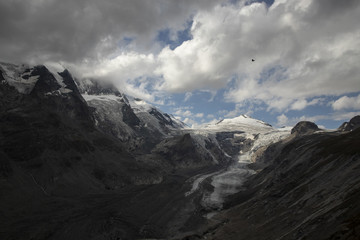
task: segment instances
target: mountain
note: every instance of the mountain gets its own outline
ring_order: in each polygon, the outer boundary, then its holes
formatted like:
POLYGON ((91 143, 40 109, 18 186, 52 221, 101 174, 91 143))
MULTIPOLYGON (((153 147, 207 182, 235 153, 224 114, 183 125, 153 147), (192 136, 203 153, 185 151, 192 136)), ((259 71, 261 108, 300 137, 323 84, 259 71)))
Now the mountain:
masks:
POLYGON ((75 81, 70 72, 58 65, 44 66, 32 66, 1 63, 0 68, 0 108, 0 160, 0 200, 1 210, 0 228, 7 230, 0 233, 0 238, 31 239, 51 238, 56 239, 77 239, 82 238, 93 239, 102 236, 107 239, 113 236, 130 239, 155 236, 162 237, 178 232, 181 227, 178 219, 185 223, 191 215, 189 211, 197 205, 194 200, 197 196, 186 197, 185 194, 192 185, 186 180, 202 172, 216 171, 229 164, 231 159, 223 154, 217 143, 206 139, 200 144, 195 136, 183 130, 185 126, 170 115, 163 112, 139 99, 128 97, 111 87, 97 83, 84 86, 75 81), (169 226, 169 230, 164 231, 164 226, 169 226))
POLYGON ((294 127, 290 136, 278 142, 268 146, 264 152, 256 157, 255 162, 249 166, 259 173, 251 175, 243 186, 243 190, 229 197, 226 206, 226 210, 220 212, 208 221, 202 231, 185 239, 359 239, 360 221, 360 209, 358 205, 360 188, 360 178, 358 172, 360 161, 360 131, 357 129, 347 133, 318 131, 318 127, 313 123, 303 122, 294 127))
POLYGON ((343 132, 352 131, 360 127, 360 117, 359 115, 354 117, 348 122, 344 122, 338 129, 338 130, 343 132))
POLYGON ((312 122, 306 121, 301 121, 294 126, 291 131, 291 134, 295 134, 299 135, 310 134, 320 130, 316 124, 312 122))
POLYGON ((0 231, 0 239, 41 239, 45 238, 60 239, 80 239, 113 234, 110 230, 105 231, 101 226, 105 224, 112 229, 122 229, 117 235, 128 238, 141 237, 140 228, 145 225, 145 221, 158 210, 154 203, 147 215, 138 206, 132 207, 127 205, 129 200, 139 201, 140 206, 153 197, 150 193, 162 192, 165 188, 170 194, 157 202, 169 201, 170 196, 176 196, 169 186, 171 182, 154 187, 144 188, 157 183, 165 182, 166 171, 146 162, 140 162, 127 150, 128 146, 114 137, 99 130, 95 124, 94 109, 88 106, 78 90, 72 77, 66 69, 60 72, 50 70, 45 66, 18 66, 10 64, 0 64, 1 81, 0 89, 1 102, 0 109, 0 203, 1 209, 0 228, 7 231, 0 231), (115 224, 108 222, 117 217, 124 220, 115 224), (127 218, 128 212, 140 219, 133 222, 132 218, 127 218), (104 204, 108 209, 103 211, 104 204), (142 198, 139 194, 145 194, 142 198), (85 223, 82 219, 88 219, 85 223))
MULTIPOLYGON (((43 180, 42 188, 48 188, 47 193, 51 194, 52 191, 62 191, 65 186, 69 188, 71 184, 75 188, 82 187, 90 189, 115 188, 135 183, 130 168, 136 168, 137 164, 132 155, 128 153, 125 146, 111 137, 97 130, 94 125, 95 119, 92 112, 78 90, 72 77, 67 70, 58 73, 49 71, 47 67, 43 66, 30 67, 1 64, 0 69, 3 79, 0 90, 1 96, 1 150, 9 168, 9 172, 15 173, 17 168, 28 171, 34 181, 29 181, 36 184, 43 180), (112 166, 112 169, 106 169, 105 166, 112 166), (101 178, 97 172, 101 172, 101 178)), ((148 178, 151 174, 143 173, 148 178)))
POLYGON ((211 124, 199 129, 192 130, 192 134, 198 139, 210 139, 217 144, 224 155, 232 159, 232 163, 218 172, 213 173, 209 175, 201 175, 194 181, 193 188, 197 188, 198 181, 204 182, 208 181, 208 189, 203 190, 203 196, 201 204, 205 211, 217 211, 223 208, 226 198, 231 195, 241 190, 245 180, 256 172, 248 168, 248 164, 256 161, 257 156, 263 154, 269 144, 275 143, 289 136, 291 132, 287 129, 278 129, 274 128, 269 124, 246 115, 241 115, 237 117, 229 119, 224 119, 215 124, 211 124))
POLYGON ((277 129, 262 121, 243 115, 196 129, 189 128, 169 114, 165 113, 143 100, 126 95, 109 83, 92 79, 76 79, 65 68, 58 64, 32 66, 0 63, 0 239, 355 239, 359 237, 360 210, 358 206, 360 180, 358 172, 359 166, 359 139, 358 116, 345 123, 336 131, 324 131, 312 122, 300 122, 292 129, 277 129))
POLYGON ((116 89, 111 83, 101 82, 91 79, 84 79, 80 80, 75 80, 84 99, 86 100, 88 105, 94 109, 94 115, 97 127, 105 133, 109 134, 128 144, 130 151, 149 151, 157 143, 162 139, 172 135, 172 133, 185 127, 185 124, 179 121, 172 116, 162 112, 162 111, 140 99, 127 96, 116 89))

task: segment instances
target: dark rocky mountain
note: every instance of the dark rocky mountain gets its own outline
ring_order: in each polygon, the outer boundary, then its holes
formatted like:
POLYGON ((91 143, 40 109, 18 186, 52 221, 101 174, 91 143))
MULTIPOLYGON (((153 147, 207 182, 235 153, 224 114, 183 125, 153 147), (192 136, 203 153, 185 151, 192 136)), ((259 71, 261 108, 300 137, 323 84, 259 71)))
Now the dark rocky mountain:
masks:
POLYGON ((298 123, 297 123, 291 131, 291 134, 294 134, 301 135, 314 133, 316 131, 320 130, 316 124, 312 122, 306 121, 302 121, 298 123))
POLYGON ((314 124, 302 123, 293 128, 292 132, 299 132, 308 134, 295 134, 284 140, 269 146, 251 167, 260 173, 251 176, 244 185, 244 190, 228 198, 226 209, 210 219, 202 230, 195 235, 191 235, 183 239, 337 239, 360 239, 360 208, 358 204, 360 197, 360 176, 358 172, 360 168, 360 128, 345 134, 338 132, 313 132, 317 130, 314 124), (307 130, 304 126, 309 126, 312 133, 307 130), (267 163, 265 168, 263 162, 267 163))
POLYGON ((359 239, 360 210, 358 206, 360 181, 358 172, 360 164, 358 116, 351 120, 337 131, 321 131, 314 123, 300 122, 290 131, 276 129, 263 122, 244 115, 198 129, 189 129, 176 119, 142 100, 124 95, 109 83, 98 82, 94 79, 74 80, 70 72, 58 66, 31 66, 0 63, 0 239, 359 239))
POLYGON ((346 132, 347 131, 352 131, 360 127, 360 117, 359 115, 354 117, 348 122, 344 122, 338 129, 340 131, 346 132))
MULTIPOLYGON (((185 181, 190 177, 202 172, 219 170, 225 162, 213 162, 213 158, 202 158, 207 150, 200 146, 186 134, 172 134, 181 124, 169 116, 147 105, 145 111, 141 107, 145 103, 141 100, 136 100, 140 106, 137 110, 129 104, 125 96, 111 92, 111 98, 115 98, 113 108, 104 108, 103 112, 96 108, 90 106, 80 93, 70 73, 66 70, 59 72, 49 69, 45 66, 18 66, 10 64, 0 64, 0 69, 2 78, 0 86, 0 204, 0 239, 109 239, 113 238, 130 239, 149 237, 164 237, 175 233, 192 216, 191 212, 195 207, 194 196, 186 198, 185 193, 192 186, 185 181), (144 137, 143 144, 147 144, 147 135, 153 134, 154 143, 148 144, 154 147, 163 141, 167 141, 167 152, 145 150, 144 154, 128 152, 132 142, 124 141, 102 122, 108 121, 129 136, 144 137), (106 117, 117 114, 121 117, 119 126, 106 117), (193 157, 198 163, 192 164, 188 156, 193 157), (182 144, 180 149, 176 144, 182 144), (176 158, 169 160, 175 154, 176 158), (142 131, 146 136, 141 136, 142 131)), ((105 95, 97 96, 99 103, 105 95)), ((97 108, 102 105, 94 104, 97 108)))

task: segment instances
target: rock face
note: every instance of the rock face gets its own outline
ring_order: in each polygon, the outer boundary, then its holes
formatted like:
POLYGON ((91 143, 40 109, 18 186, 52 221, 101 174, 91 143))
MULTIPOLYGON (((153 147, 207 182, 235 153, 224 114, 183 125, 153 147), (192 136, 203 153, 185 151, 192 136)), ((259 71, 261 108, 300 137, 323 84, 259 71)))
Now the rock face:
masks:
POLYGON ((226 166, 231 161, 231 157, 226 157, 220 148, 210 139, 206 139, 206 144, 203 146, 197 142, 196 138, 189 133, 185 133, 185 134, 166 139, 161 142, 153 149, 151 154, 145 156, 151 158, 150 156, 154 157, 158 159, 163 159, 163 162, 170 164, 176 169, 190 169, 203 168, 207 166, 213 166, 217 165, 226 166))
MULTIPOLYGON (((1 106, 0 113, 1 117, 0 126, 1 132, 0 151, 7 163, 3 175, 12 175, 11 181, 18 179, 24 172, 34 180, 28 182, 29 191, 34 188, 39 189, 38 185, 47 194, 63 193, 74 194, 73 189, 77 189, 78 193, 85 191, 101 191, 106 189, 119 188, 132 183, 133 176, 127 170, 138 167, 133 157, 126 150, 125 146, 99 131, 94 127, 94 119, 91 111, 77 89, 72 77, 68 71, 57 73, 50 72, 45 66, 35 66, 28 77, 36 76, 37 80, 33 85, 31 92, 27 94, 20 93, 15 87, 3 81, 0 86, 1 106)), ((24 73, 8 71, 5 76, 6 79, 12 72, 12 76, 24 76, 24 73)), ((149 174, 145 174, 147 178, 153 178, 149 174)))
POLYGON ((164 139, 177 134, 177 131, 183 129, 185 125, 171 116, 160 111, 160 110, 140 99, 127 96, 119 92, 111 83, 102 83, 95 80, 84 79, 86 80, 76 80, 81 93, 88 105, 94 109, 94 115, 97 127, 105 133, 121 140, 124 144, 128 146, 128 150, 137 153, 142 154, 150 152, 153 147, 164 139))
POLYGON ((359 193, 360 183, 358 171, 360 164, 358 116, 341 129, 348 132, 314 132, 319 130, 314 123, 302 122, 295 126, 289 139, 289 131, 280 131, 263 122, 244 115, 199 129, 188 129, 171 115, 164 113, 142 100, 126 96, 110 85, 89 80, 76 82, 68 71, 57 66, 21 66, 0 63, 0 239, 182 239, 256 239, 359 239, 360 223, 359 193), (214 200, 227 209, 206 222, 204 215, 211 209, 219 209, 214 200), (235 169, 254 161, 252 169, 235 169), (247 176, 248 182, 240 184, 247 176), (197 231, 196 235, 187 233, 197 231), (231 196, 240 189, 244 190, 231 196))
POLYGON ((312 133, 316 131, 320 130, 316 124, 312 122, 306 121, 301 121, 295 125, 291 131, 291 134, 303 135, 312 133))
POLYGON ((180 216, 182 224, 191 216, 189 209, 195 209, 194 197, 186 198, 184 194, 190 186, 185 180, 202 171, 213 171, 221 167, 222 161, 214 162, 214 156, 228 160, 215 142, 208 141, 209 150, 192 136, 178 132, 183 126, 181 122, 138 99, 130 99, 118 92, 97 87, 91 88, 88 92, 101 95, 85 95, 86 102, 68 70, 41 66, 20 66, 1 63, 0 102, 0 199, 1 212, 0 225, 0 239, 118 239, 165 238, 182 227, 174 216, 180 216), (137 151, 128 148, 133 146, 137 151))
POLYGON ((354 117, 348 122, 344 122, 338 129, 338 131, 346 132, 347 131, 352 131, 360 127, 360 117, 359 115, 354 117))
POLYGON ((228 209, 220 213, 213 218, 205 230, 192 239, 309 239, 358 239, 360 235, 360 208, 358 202, 360 198, 360 178, 358 172, 360 165, 360 128, 346 134, 322 132, 314 134, 300 135, 286 139, 271 146, 265 151, 268 163, 267 167, 257 174, 253 175, 244 186, 245 190, 234 195, 228 201, 228 209))

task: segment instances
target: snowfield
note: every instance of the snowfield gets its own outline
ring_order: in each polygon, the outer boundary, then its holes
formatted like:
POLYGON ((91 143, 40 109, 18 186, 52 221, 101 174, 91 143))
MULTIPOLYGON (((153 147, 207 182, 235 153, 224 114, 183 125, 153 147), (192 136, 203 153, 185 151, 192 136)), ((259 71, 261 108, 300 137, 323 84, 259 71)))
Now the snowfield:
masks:
MULTIPOLYGON (((31 76, 34 69, 35 68, 25 64, 19 65, 10 64, 6 63, 0 63, 0 70, 4 73, 4 77, 8 84, 16 88, 18 92, 25 94, 29 94, 31 92, 39 78, 39 76, 31 76)), ((59 72, 62 72, 66 69, 59 64, 50 63, 45 65, 45 66, 54 77, 58 83, 61 87, 56 92, 60 91, 60 93, 65 94, 73 91, 65 87, 67 85, 63 82, 63 78, 59 74, 59 72)), ((54 94, 50 92, 49 94, 54 94)))
POLYGON ((19 66, 11 64, 4 63, 0 63, 0 69, 3 73, 3 76, 10 86, 12 86, 16 88, 18 92, 25 94, 29 94, 31 92, 35 85, 38 80, 39 76, 31 76, 30 78, 31 71, 32 73, 33 68, 31 68, 27 65, 19 65, 19 66), (25 72, 28 68, 29 71, 25 72))

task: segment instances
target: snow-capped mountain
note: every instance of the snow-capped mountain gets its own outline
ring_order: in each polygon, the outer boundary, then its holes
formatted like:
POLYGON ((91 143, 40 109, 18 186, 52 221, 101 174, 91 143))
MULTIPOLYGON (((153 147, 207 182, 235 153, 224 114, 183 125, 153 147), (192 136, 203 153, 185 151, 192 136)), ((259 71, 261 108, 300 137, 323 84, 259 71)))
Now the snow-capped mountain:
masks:
POLYGON ((0 63, 0 69, 3 79, 10 85, 14 87, 21 93, 30 94, 38 82, 39 78, 42 77, 45 83, 44 87, 47 94, 64 94, 69 93, 73 91, 69 85, 67 85, 72 83, 67 81, 66 77, 61 75, 66 70, 67 74, 67 70, 58 64, 50 64, 42 66, 31 66, 24 64, 20 65, 16 65, 7 63, 0 63))
POLYGON ((185 124, 148 103, 140 99, 129 97, 122 93, 109 82, 102 82, 91 79, 73 79, 71 75, 64 67, 59 64, 47 64, 43 66, 16 65, 5 63, 0 63, 0 79, 11 86, 15 87, 18 92, 22 94, 36 94, 43 98, 53 96, 57 96, 65 101, 70 102, 61 106, 68 110, 68 114, 74 114, 80 117, 81 113, 76 113, 73 108, 80 106, 84 108, 83 104, 69 103, 74 100, 87 104, 90 108, 86 108, 88 118, 93 118, 97 127, 107 134, 109 134, 119 139, 128 145, 129 149, 132 150, 144 148, 150 150, 153 146, 164 138, 170 136, 176 131, 185 127, 185 124))
POLYGON ((91 79, 76 80, 76 81, 79 89, 83 97, 87 102, 88 105, 94 109, 94 114, 97 127, 106 133, 110 134, 128 144, 130 150, 141 149, 150 150, 153 146, 164 138, 171 136, 177 131, 182 129, 186 125, 170 115, 163 112, 154 106, 141 99, 131 97, 119 92, 111 83, 101 82, 91 79))
POLYGON ((226 131, 224 130, 231 131, 235 130, 240 131, 255 131, 253 132, 261 131, 265 131, 268 129, 272 129, 272 126, 269 124, 260 120, 255 119, 243 114, 237 117, 233 118, 220 120, 219 122, 205 126, 205 129, 216 131, 226 131))
POLYGON ((196 129, 187 128, 173 117, 140 99, 126 96, 110 84, 89 79, 75 81, 69 71, 57 64, 35 66, 0 63, 0 204, 1 208, 0 235, 0 239, 170 239, 240 239, 276 238, 294 239, 317 239, 324 238, 357 239, 359 208, 359 140, 360 132, 358 115, 335 131, 321 131, 314 123, 300 122, 292 129, 277 129, 262 121, 243 115, 196 129), (224 205, 230 209, 219 212, 224 205))
MULTIPOLYGON (((274 128, 269 124, 260 120, 254 119, 246 115, 241 115, 237 117, 229 119, 224 119, 214 124, 211 124, 199 129, 194 129, 190 132, 198 142, 201 143, 210 139, 217 144, 223 153, 234 160, 227 168, 220 172, 206 176, 206 178, 211 179, 211 183, 213 190, 209 193, 205 193, 202 200, 202 206, 209 209, 217 209, 221 208, 226 197, 239 191, 246 179, 256 172, 247 167, 247 165, 255 162, 258 156, 262 154, 270 144, 278 142, 290 136, 290 129, 278 129, 274 128)), ((194 192, 198 185, 199 180, 203 181, 204 176, 200 176, 194 180, 193 187, 190 192, 194 192)))
POLYGON ((27 65, 22 65, 18 66, 16 65, 4 63, 0 63, 0 80, 5 81, 10 85, 14 87, 21 93, 30 93, 34 87, 36 82, 37 82, 39 76, 33 73, 34 69, 35 68, 31 68, 27 65))
POLYGON ((210 124, 198 129, 193 129, 192 131, 195 135, 209 137, 215 137, 223 150, 233 157, 240 157, 239 161, 243 161, 246 155, 249 161, 251 157, 250 155, 263 146, 265 146, 278 141, 290 134, 290 129, 278 129, 263 121, 252 118, 246 115, 241 115, 234 118, 224 119, 214 124, 210 124))

